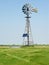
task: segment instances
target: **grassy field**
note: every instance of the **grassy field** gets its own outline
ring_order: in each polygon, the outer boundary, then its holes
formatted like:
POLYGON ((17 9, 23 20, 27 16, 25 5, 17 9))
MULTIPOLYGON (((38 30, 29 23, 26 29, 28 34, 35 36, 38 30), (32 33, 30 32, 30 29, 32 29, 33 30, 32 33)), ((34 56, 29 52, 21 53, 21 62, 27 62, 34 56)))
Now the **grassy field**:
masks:
POLYGON ((0 47, 0 65, 49 65, 49 46, 36 46, 32 47, 28 47, 16 48, 4 48, 0 47))

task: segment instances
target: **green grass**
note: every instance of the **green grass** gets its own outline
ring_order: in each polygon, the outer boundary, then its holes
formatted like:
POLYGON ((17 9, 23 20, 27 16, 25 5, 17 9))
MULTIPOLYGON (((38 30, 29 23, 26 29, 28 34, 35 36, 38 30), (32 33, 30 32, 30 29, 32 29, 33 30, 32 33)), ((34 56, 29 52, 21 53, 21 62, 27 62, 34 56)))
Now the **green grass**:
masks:
POLYGON ((44 46, 46 47, 40 46, 33 46, 35 47, 30 46, 32 47, 28 47, 16 48, 0 48, 0 65, 49 65, 49 46, 44 46))

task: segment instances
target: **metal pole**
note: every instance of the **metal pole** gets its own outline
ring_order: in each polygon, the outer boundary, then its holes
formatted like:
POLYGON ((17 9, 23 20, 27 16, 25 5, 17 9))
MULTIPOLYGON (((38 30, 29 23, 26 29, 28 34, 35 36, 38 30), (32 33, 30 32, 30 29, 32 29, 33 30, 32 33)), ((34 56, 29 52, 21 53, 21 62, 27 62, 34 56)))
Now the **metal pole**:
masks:
POLYGON ((29 13, 26 18, 27 20, 27 36, 28 34, 27 39, 27 44, 29 47, 29 21, 30 23, 29 18, 30 18, 29 15, 29 13))

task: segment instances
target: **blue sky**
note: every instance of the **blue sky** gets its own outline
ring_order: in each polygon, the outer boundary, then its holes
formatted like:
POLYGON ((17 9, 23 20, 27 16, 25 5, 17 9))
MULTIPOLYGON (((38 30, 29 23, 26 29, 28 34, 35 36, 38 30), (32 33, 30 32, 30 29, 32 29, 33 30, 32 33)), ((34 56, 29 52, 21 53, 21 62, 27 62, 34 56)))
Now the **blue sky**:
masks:
POLYGON ((49 0, 0 0, 0 44, 22 44, 23 40, 22 36, 24 32, 25 26, 26 21, 24 17, 25 17, 25 15, 22 11, 22 6, 26 3, 30 3, 33 7, 38 8, 38 13, 33 13, 30 15, 31 17, 30 21, 31 25, 32 32, 34 43, 43 44, 49 44, 49 0))

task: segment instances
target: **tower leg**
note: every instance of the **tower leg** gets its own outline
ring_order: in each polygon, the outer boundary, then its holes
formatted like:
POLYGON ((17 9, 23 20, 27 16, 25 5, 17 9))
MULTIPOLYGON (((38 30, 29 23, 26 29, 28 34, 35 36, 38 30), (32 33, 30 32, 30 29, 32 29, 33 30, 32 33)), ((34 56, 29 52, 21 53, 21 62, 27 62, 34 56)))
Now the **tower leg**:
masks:
POLYGON ((27 40, 27 44, 29 47, 29 18, 27 18, 27 35, 28 33, 27 40))

